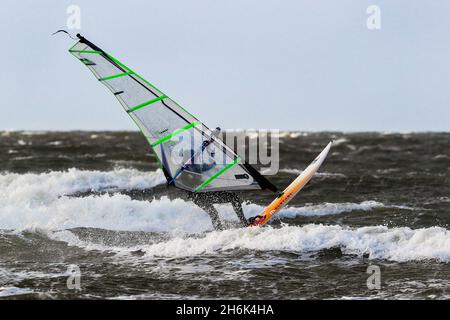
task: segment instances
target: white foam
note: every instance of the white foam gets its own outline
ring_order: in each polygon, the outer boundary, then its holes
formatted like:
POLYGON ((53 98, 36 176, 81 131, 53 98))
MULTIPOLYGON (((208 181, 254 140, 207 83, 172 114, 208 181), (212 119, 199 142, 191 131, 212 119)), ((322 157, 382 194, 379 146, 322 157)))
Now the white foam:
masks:
POLYGON ((333 146, 337 146, 341 144, 343 144, 349 141, 347 140, 349 139, 344 138, 340 138, 333 141, 333 146))
POLYGON ((295 207, 288 207, 284 209, 279 213, 279 217, 288 218, 293 218, 299 216, 320 216, 333 215, 355 211, 370 211, 375 208, 381 208, 386 206, 382 203, 374 201, 364 201, 360 203, 324 203, 317 205, 313 205, 309 204, 299 208, 295 207))
MULTIPOLYGON (((111 230, 165 232, 178 232, 197 233, 212 230, 211 220, 205 212, 191 202, 178 199, 170 200, 166 197, 149 201, 132 200, 129 196, 121 194, 93 196, 88 196, 83 198, 50 196, 46 193, 40 194, 37 188, 33 190, 37 194, 28 194, 29 199, 24 199, 18 195, 11 195, 10 202, 0 208, 0 229, 24 230, 29 229, 58 230, 81 227, 101 228, 111 230), (20 202, 13 202, 15 198, 20 198, 20 202), (38 200, 41 195, 42 201, 38 200)), ((303 207, 286 207, 279 214, 279 218, 293 218, 299 216, 318 216, 338 214, 355 210, 363 210, 368 211, 374 208, 383 206, 383 204, 373 201, 367 201, 360 203, 325 203, 317 205, 307 205, 303 207)), ((221 218, 227 221, 238 221, 230 205, 217 205, 221 218)), ((252 204, 244 204, 243 209, 247 217, 253 216, 262 212, 263 206, 252 204)))
MULTIPOLYGON (((315 176, 326 177, 339 177, 343 178, 347 177, 345 175, 341 173, 323 172, 317 172, 316 171, 315 176)), ((286 169, 281 169, 278 171, 290 174, 300 175, 303 171, 304 170, 300 169, 284 168, 286 169)))
POLYGON ((52 141, 46 144, 53 146, 57 146, 62 145, 63 142, 61 141, 52 141))
POLYGON ((305 137, 308 136, 309 136, 309 134, 308 132, 294 131, 279 131, 278 136, 280 138, 287 138, 285 137, 292 138, 297 138, 301 136, 305 137))
POLYGON ((367 254, 370 259, 382 259, 398 261, 433 259, 444 261, 450 261, 450 232, 445 229, 436 227, 413 230, 409 228, 394 228, 390 229, 384 226, 368 227, 353 229, 347 227, 318 225, 311 224, 302 227, 294 226, 285 226, 279 229, 269 228, 254 228, 238 229, 209 233, 203 238, 177 238, 141 248, 147 256, 166 256, 175 257, 205 254, 213 254, 234 249, 245 249, 261 251, 276 250, 295 252, 306 252, 338 247, 346 254, 355 254, 359 256, 367 254))
POLYGON ((162 171, 144 172, 133 169, 118 169, 111 171, 96 171, 88 170, 70 169, 66 171, 55 171, 40 174, 30 173, 23 174, 9 173, 0 174, 0 207, 11 205, 30 204, 37 202, 42 203, 55 200, 58 196, 78 192, 91 191, 99 191, 113 189, 142 189, 151 188, 165 181, 162 171))
POLYGON ((118 169, 106 172, 71 169, 64 171, 36 174, 32 173, 23 174, 9 173, 0 174, 0 229, 16 229, 21 230, 29 228, 37 228, 48 229, 90 225, 108 225, 114 223, 114 220, 107 224, 101 222, 107 219, 109 212, 116 212, 120 209, 124 209, 123 215, 132 214, 136 210, 145 211, 139 207, 145 207, 145 203, 134 202, 128 197, 119 195, 112 197, 106 195, 99 197, 92 196, 83 199, 64 197, 77 192, 121 189, 147 189, 165 182, 165 178, 160 170, 152 172, 143 172, 132 169, 118 169), (100 224, 94 221, 100 219, 100 224))
POLYGON ((29 145, 33 144, 30 142, 25 142, 24 140, 20 139, 17 141, 17 144, 21 146, 29 145))
MULTIPOLYGON (((175 230, 191 233, 201 232, 212 229, 211 221, 205 212, 193 204, 180 199, 170 200, 166 197, 151 201, 138 201, 122 194, 91 196, 80 198, 63 196, 90 190, 97 191, 101 190, 146 189, 165 182, 165 178, 160 170, 152 172, 143 172, 132 169, 118 169, 106 172, 72 169, 67 171, 36 174, 32 173, 22 174, 8 173, 0 174, 0 229, 22 230, 27 229, 59 230, 77 227, 88 227, 114 230, 163 232, 175 230)), ((370 200, 362 203, 327 203, 315 205, 308 205, 299 208, 293 207, 284 208, 280 213, 280 217, 292 218, 298 216, 317 216, 337 214, 354 210, 370 210, 384 205, 370 200)), ((222 219, 238 221, 230 205, 219 205, 218 209, 222 219)), ((247 217, 257 215, 263 210, 262 206, 254 204, 246 204, 243 209, 247 217)))
POLYGON ((13 161, 19 161, 26 160, 30 160, 36 157, 32 156, 24 156, 22 157, 14 157, 10 159, 13 161))
POLYGON ((49 203, 18 206, 19 205, 10 205, 0 208, 0 229, 24 230, 29 229, 58 230, 79 227, 88 227, 112 230, 141 231, 170 231, 176 229, 182 229, 187 232, 198 232, 211 229, 211 223, 207 215, 198 207, 179 199, 171 201, 166 198, 149 202, 133 200, 128 196, 120 194, 110 195, 106 194, 99 196, 91 196, 80 198, 72 198, 62 197, 49 203))
POLYGON ((44 135, 49 133, 49 131, 39 130, 35 130, 37 131, 15 131, 13 132, 18 133, 25 136, 29 136, 44 135))
POLYGON ((10 287, 0 287, 0 297, 9 297, 27 294, 33 293, 34 291, 30 289, 26 288, 10 287))
MULTIPOLYGON (((64 229, 79 227, 89 227, 116 230, 163 232, 171 232, 172 239, 138 248, 144 252, 146 257, 159 256, 179 257, 209 253, 213 254, 224 253, 231 249, 272 250, 283 250, 297 252, 315 251, 340 246, 345 253, 368 254, 370 258, 403 261, 410 260, 435 259, 443 261, 450 261, 450 233, 445 229, 436 227, 420 229, 376 227, 354 228, 337 226, 309 225, 300 227, 284 225, 280 228, 246 228, 207 233, 201 237, 197 235, 213 229, 207 214, 193 204, 180 199, 170 200, 166 198, 150 201, 136 201, 123 194, 92 196, 81 198, 65 197, 59 195, 92 189, 100 189, 116 187, 120 189, 133 188, 148 188, 164 181, 161 171, 147 173, 129 169, 120 169, 108 172, 88 171, 74 169, 64 172, 54 172, 39 174, 19 174, 5 173, 0 175, 0 229, 22 230, 27 229, 44 229, 55 239, 90 250, 109 250, 126 253, 137 248, 114 248, 81 241, 71 232, 64 229), (194 237, 188 237, 189 234, 198 234, 194 237)), ((324 203, 316 205, 309 204, 301 208, 287 207, 280 212, 280 217, 289 218, 300 216, 316 216, 337 214, 359 210, 369 211, 375 208, 386 207, 381 203, 370 200, 359 203, 324 203)), ((223 220, 237 220, 230 205, 219 205, 218 208, 223 220)), ((261 212, 264 207, 254 204, 245 204, 244 209, 246 216, 252 216, 261 212)))
POLYGON ((57 236, 58 240, 87 249, 112 251, 124 255, 136 250, 140 250, 145 253, 143 259, 151 259, 155 257, 167 257, 176 258, 203 255, 227 254, 231 250, 276 251, 292 252, 297 254, 317 252, 321 250, 339 247, 344 254, 356 255, 360 257, 365 256, 370 259, 378 259, 396 261, 437 260, 444 262, 450 261, 450 231, 438 227, 424 228, 414 230, 406 227, 400 228, 390 228, 382 226, 355 228, 317 224, 309 224, 301 227, 284 225, 280 228, 264 227, 244 228, 210 232, 201 237, 195 237, 175 236, 169 240, 149 245, 126 247, 110 247, 88 244, 80 240, 68 231, 57 236))

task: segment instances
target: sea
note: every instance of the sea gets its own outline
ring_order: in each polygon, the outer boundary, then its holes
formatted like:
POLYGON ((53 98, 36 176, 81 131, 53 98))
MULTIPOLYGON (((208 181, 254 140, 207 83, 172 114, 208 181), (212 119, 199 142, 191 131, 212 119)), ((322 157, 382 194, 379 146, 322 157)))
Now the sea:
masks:
MULTIPOLYGON (((297 177, 330 141, 335 141, 326 161, 312 180, 271 222, 262 227, 241 228, 230 205, 219 203, 216 207, 226 228, 215 231, 208 215, 173 188, 169 187, 156 158, 139 132, 91 132, 1 131, 0 139, 0 299, 450 299, 450 133, 429 132, 419 133, 371 132, 352 133, 279 131, 279 168, 277 174, 266 177, 281 190, 297 177)), ((265 191, 249 191, 241 194, 245 217, 257 216, 275 197, 273 193, 265 191)))

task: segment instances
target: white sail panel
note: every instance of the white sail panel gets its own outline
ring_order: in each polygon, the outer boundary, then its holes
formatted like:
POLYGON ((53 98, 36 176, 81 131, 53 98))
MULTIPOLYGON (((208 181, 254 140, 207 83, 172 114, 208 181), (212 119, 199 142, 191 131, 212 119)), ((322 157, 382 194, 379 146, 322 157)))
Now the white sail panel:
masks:
POLYGON ((194 192, 259 189, 268 188, 275 191, 274 186, 247 164, 243 164, 237 155, 219 139, 213 136, 213 132, 195 117, 155 87, 122 63, 78 34, 80 40, 69 51, 79 60, 88 67, 98 80, 112 92, 142 132, 157 155, 169 183, 186 190, 194 192))

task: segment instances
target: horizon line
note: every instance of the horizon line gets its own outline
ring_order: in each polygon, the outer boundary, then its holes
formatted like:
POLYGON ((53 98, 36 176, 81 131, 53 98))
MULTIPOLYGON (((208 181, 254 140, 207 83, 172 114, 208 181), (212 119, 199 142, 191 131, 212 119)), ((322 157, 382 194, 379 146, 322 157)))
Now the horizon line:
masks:
MULTIPOLYGON (((397 131, 393 130, 346 130, 300 130, 282 129, 270 128, 272 129, 262 128, 257 129, 253 128, 246 129, 240 128, 229 128, 225 129, 222 129, 222 131, 235 130, 250 131, 267 130, 277 130, 280 132, 286 132, 309 133, 341 133, 345 134, 360 133, 371 133, 394 134, 400 134, 423 133, 450 133, 450 128, 448 131, 442 130, 401 130, 397 131)), ((0 133, 18 133, 22 132, 39 133, 55 133, 68 132, 66 133, 75 132, 117 132, 142 133, 138 130, 132 130, 126 129, 120 130, 100 129, 102 130, 94 129, 72 129, 68 130, 52 129, 45 130, 37 129, 0 129, 0 133)))

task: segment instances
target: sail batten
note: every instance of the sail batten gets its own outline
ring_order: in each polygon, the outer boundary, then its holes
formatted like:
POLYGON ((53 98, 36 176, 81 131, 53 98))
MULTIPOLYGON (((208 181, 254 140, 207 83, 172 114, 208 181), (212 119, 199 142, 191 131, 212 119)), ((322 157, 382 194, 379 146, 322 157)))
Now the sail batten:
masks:
POLYGON ((169 183, 179 188, 194 192, 202 192, 232 190, 251 190, 267 188, 273 190, 274 186, 247 164, 242 164, 240 157, 220 140, 214 137, 214 133, 205 125, 171 98, 124 64, 81 36, 77 35, 80 40, 68 51, 85 65, 94 75, 98 80, 110 90, 141 131, 156 155, 169 183))
POLYGON ((77 53, 94 54, 102 54, 102 52, 101 51, 93 50, 69 50, 69 52, 73 53, 77 53))
POLYGON ((205 187, 215 179, 217 178, 241 160, 238 158, 233 161, 233 162, 229 164, 225 167, 223 168, 214 175, 204 182, 194 190, 197 192, 201 190, 205 187))
POLYGON ((143 103, 128 110, 126 111, 129 113, 133 112, 142 108, 150 105, 163 99, 167 98, 168 97, 164 95, 159 97, 158 97, 149 101, 143 103))
POLYGON ((193 121, 195 122, 189 124, 182 128, 178 129, 174 131, 170 134, 164 137, 153 143, 152 144, 151 146, 154 147, 169 140, 185 131, 190 129, 195 126, 200 125, 201 123, 197 121, 193 121))
POLYGON ((101 78, 100 77, 99 81, 105 81, 121 77, 133 74, 133 72, 123 72, 125 73, 121 73, 107 77, 101 78))

